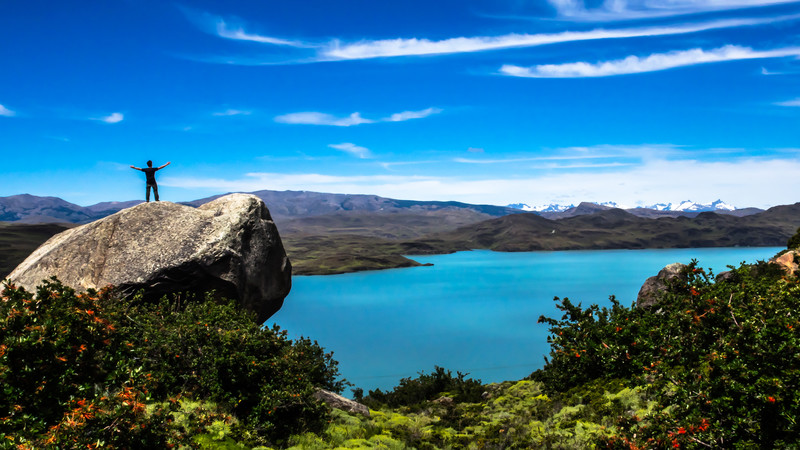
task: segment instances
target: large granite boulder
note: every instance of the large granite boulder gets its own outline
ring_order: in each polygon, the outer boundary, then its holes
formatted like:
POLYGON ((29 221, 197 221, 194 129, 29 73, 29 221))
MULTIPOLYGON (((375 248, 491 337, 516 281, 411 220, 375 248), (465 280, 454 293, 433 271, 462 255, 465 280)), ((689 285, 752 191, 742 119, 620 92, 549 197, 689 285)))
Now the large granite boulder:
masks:
POLYGON ((131 295, 143 289, 146 297, 155 298, 171 293, 201 293, 214 289, 219 296, 237 299, 242 307, 255 312, 260 323, 279 310, 291 287, 291 265, 266 205, 257 196, 233 193, 196 208, 165 202, 143 203, 94 222, 56 234, 33 253, 8 276, 11 281, 32 291, 42 280, 55 275, 65 284, 79 290, 99 289, 112 284, 121 295, 131 295))
POLYGON ((647 279, 638 293, 636 307, 648 308, 658 303, 660 297, 669 286, 677 280, 683 281, 687 281, 688 277, 685 271, 686 265, 679 263, 673 263, 663 268, 658 274, 647 279))

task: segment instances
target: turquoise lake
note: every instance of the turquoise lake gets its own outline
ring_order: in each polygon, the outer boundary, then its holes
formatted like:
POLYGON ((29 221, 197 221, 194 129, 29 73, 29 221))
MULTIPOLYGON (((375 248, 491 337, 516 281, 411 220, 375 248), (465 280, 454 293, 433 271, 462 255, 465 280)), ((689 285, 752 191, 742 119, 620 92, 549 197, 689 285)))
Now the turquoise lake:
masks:
POLYGON ((485 383, 521 379, 542 366, 548 350, 546 325, 536 323, 541 314, 560 318, 553 297, 569 297, 574 303, 607 305, 612 294, 626 307, 633 302, 643 282, 666 265, 675 262, 687 263, 696 258, 701 266, 719 273, 731 265, 768 259, 784 248, 777 247, 723 248, 502 253, 482 250, 431 256, 411 256, 414 260, 434 266, 364 272, 329 276, 294 276, 292 289, 283 306, 266 324, 276 323, 293 337, 305 336, 317 341, 328 351, 333 351, 343 377, 366 391, 377 388, 390 389, 403 377, 415 377, 419 371, 431 372, 436 365, 467 373, 485 383))

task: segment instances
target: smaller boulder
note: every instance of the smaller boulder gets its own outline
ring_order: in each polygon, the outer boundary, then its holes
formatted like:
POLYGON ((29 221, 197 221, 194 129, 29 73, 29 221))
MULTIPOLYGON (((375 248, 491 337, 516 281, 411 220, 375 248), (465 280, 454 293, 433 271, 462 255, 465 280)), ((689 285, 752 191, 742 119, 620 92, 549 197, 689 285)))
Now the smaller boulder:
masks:
POLYGON ((725 271, 716 275, 715 280, 716 283, 725 283, 734 282, 736 278, 735 273, 731 271, 725 271))
POLYGON ((447 396, 443 396, 439 398, 432 401, 432 403, 440 405, 447 407, 453 407, 455 403, 453 398, 447 396))
POLYGON ((333 392, 321 389, 317 389, 314 395, 317 399, 325 403, 332 408, 342 410, 351 413, 357 413, 369 417, 370 415, 369 408, 362 404, 346 398, 333 392))
POLYGON ((658 274, 647 279, 639 291, 637 298, 636 306, 642 308, 649 308, 657 304, 664 291, 673 283, 677 280, 684 281, 689 281, 685 271, 686 265, 679 263, 673 263, 663 268, 658 274))
POLYGON ((800 268, 800 264, 797 263, 800 262, 800 250, 790 250, 780 255, 775 257, 769 260, 769 262, 779 265, 786 274, 789 275, 795 274, 800 268))

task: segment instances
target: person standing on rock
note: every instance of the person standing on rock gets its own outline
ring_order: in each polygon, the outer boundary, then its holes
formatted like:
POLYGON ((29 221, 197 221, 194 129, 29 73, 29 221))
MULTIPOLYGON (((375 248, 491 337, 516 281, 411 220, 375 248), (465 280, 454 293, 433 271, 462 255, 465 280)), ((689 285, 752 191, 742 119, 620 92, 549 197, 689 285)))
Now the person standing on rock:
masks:
POLYGON ((159 201, 159 197, 157 184, 155 180, 155 172, 168 166, 172 162, 168 162, 160 167, 153 168, 152 166, 153 164, 151 160, 147 160, 147 168, 139 168, 132 165, 130 167, 136 170, 143 171, 146 175, 146 201, 149 202, 150 200, 150 191, 152 187, 154 193, 155 201, 159 201))

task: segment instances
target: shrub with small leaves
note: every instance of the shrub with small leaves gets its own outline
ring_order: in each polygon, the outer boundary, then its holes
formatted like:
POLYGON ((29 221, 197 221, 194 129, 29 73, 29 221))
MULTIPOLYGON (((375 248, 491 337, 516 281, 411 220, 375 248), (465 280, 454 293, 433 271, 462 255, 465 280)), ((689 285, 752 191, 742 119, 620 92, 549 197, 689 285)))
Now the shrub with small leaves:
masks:
POLYGON ((284 330, 263 328, 255 322, 252 315, 237 308, 234 303, 217 302, 212 292, 204 299, 180 303, 165 299, 156 304, 143 303, 139 297, 129 301, 115 298, 110 289, 77 293, 54 279, 43 283, 34 295, 6 282, 0 304, 0 448, 16 445, 29 448, 56 447, 166 448, 175 445, 196 445, 194 437, 210 433, 206 428, 224 423, 232 436, 250 445, 278 445, 294 433, 319 430, 326 424, 328 409, 312 396, 317 386, 340 393, 346 382, 338 379, 337 362, 317 344, 306 339, 289 340, 284 330), (219 411, 214 421, 189 420, 190 426, 175 424, 178 397, 218 405, 219 411), (231 418, 220 423, 219 417, 231 418))
POLYGON ((359 396, 358 400, 370 407, 377 408, 384 405, 389 407, 412 406, 428 401, 433 400, 442 395, 451 396, 456 402, 474 402, 479 401, 484 390, 481 380, 467 378, 467 374, 457 372, 455 377, 451 371, 436 365, 430 375, 420 371, 418 378, 402 378, 397 386, 391 391, 384 392, 379 389, 371 390, 366 398, 359 396))
POLYGON ((787 247, 789 250, 793 250, 800 249, 800 228, 798 228, 797 232, 789 239, 787 247))
POLYGON ((706 444, 713 447, 752 446, 776 448, 800 441, 800 341, 798 313, 800 309, 800 283, 796 277, 787 277, 766 263, 736 268, 724 280, 713 282, 712 276, 692 262, 687 268, 687 281, 670 286, 655 309, 627 308, 612 300, 612 308, 581 308, 564 299, 559 306, 565 313, 561 320, 542 317, 540 321, 550 325, 551 354, 545 368, 531 375, 553 391, 563 391, 595 379, 624 378, 647 388, 649 398, 660 404, 644 417, 620 416, 620 428, 623 432, 608 443, 631 448, 706 444))

